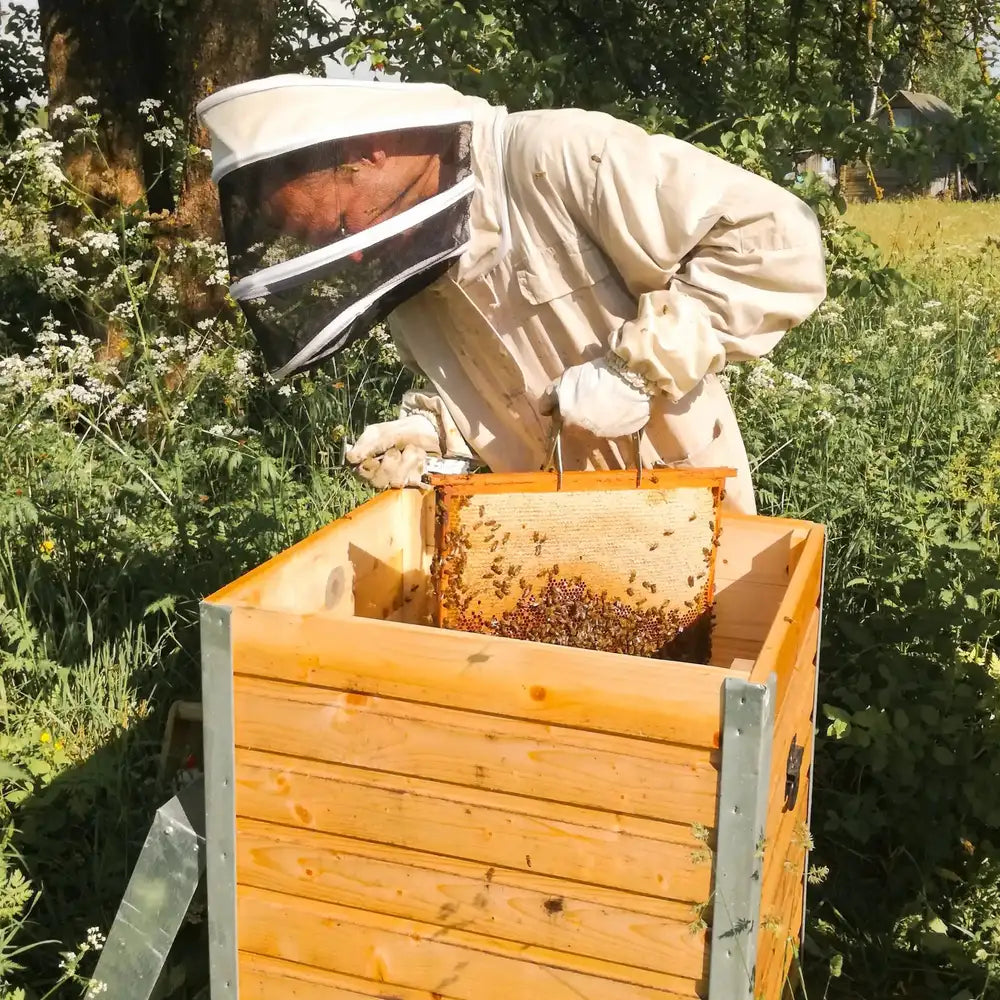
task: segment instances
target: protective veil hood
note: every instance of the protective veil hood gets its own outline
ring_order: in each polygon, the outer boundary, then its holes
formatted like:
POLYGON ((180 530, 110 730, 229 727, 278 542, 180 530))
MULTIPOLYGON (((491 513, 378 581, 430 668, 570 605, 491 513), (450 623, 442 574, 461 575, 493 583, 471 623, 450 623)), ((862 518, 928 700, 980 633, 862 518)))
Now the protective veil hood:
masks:
POLYGON ((442 85, 320 79, 302 76, 279 76, 226 88, 199 103, 198 115, 212 139, 213 177, 218 186, 232 279, 231 294, 239 301, 270 368, 279 378, 310 368, 340 350, 445 272, 469 245, 469 213, 475 187, 470 154, 474 114, 485 103, 442 85), (358 157, 359 141, 387 133, 400 137, 407 133, 440 156, 440 180, 436 191, 402 210, 364 223, 319 208, 358 157))

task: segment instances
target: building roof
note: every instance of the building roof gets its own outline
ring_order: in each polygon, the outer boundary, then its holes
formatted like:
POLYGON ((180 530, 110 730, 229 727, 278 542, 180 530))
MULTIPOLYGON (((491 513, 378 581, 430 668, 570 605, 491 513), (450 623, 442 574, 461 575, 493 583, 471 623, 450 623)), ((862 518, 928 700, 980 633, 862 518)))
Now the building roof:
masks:
POLYGON ((895 109, 907 105, 929 120, 934 121, 954 121, 957 117, 952 108, 942 99, 932 94, 900 90, 889 104, 895 109))

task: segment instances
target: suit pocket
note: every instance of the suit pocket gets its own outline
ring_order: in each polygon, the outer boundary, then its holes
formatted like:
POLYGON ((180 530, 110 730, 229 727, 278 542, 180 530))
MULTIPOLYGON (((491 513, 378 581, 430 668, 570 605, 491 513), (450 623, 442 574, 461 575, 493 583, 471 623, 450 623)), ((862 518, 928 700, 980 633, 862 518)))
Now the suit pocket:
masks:
POLYGON ((524 254, 515 269, 516 280, 521 293, 525 300, 534 305, 540 305, 596 284, 609 274, 610 266, 606 257, 593 243, 583 237, 579 237, 541 248, 536 248, 524 254))

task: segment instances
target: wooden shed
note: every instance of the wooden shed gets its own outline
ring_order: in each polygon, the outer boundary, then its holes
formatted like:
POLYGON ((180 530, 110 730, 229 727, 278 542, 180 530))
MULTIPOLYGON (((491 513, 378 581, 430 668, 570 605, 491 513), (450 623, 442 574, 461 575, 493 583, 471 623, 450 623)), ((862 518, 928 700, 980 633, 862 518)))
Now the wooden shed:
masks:
POLYGON ((388 491, 209 597, 202 609, 209 921, 213 1000, 356 1000, 391 997, 395 1000, 777 1000, 799 943, 803 921, 824 531, 812 522, 718 514, 719 470, 631 472, 436 479, 433 490, 388 491), (544 563, 546 543, 578 547, 583 575, 636 565, 648 592, 682 553, 684 526, 693 521, 714 550, 711 572, 699 582, 692 568, 680 584, 710 595, 710 608, 687 602, 712 621, 708 663, 680 662, 441 627, 442 541, 464 510, 470 577, 479 578, 485 540, 501 537, 490 511, 499 509, 544 563), (562 504, 571 505, 574 517, 558 520, 562 504))
MULTIPOLYGON (((873 163, 871 174, 885 197, 918 196, 935 197, 950 194, 962 198, 970 193, 967 179, 958 154, 942 154, 931 165, 929 176, 919 176, 913 172, 886 164, 873 163)), ((884 128, 919 129, 931 133, 954 124, 958 117, 947 103, 935 95, 904 90, 899 92, 875 113, 874 120, 884 128)), ((862 162, 841 165, 839 178, 842 195, 849 201, 871 201, 876 197, 867 165, 862 162)))

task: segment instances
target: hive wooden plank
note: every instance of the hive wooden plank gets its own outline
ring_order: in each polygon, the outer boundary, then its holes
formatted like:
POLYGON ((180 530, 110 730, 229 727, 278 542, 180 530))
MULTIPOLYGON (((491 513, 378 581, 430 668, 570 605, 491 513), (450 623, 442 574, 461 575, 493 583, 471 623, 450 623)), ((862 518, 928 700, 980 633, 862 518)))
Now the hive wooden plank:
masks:
MULTIPOLYGON (((807 811, 807 797, 800 795, 795 808, 785 815, 776 837, 770 870, 765 870, 761 917, 765 923, 760 932, 758 947, 757 980, 758 988, 765 997, 778 996, 799 938, 803 909, 803 881, 805 877, 805 843, 802 835, 807 811)), ((802 762, 811 770, 812 760, 807 750, 808 759, 802 762)))
POLYGON ((800 558, 750 676, 752 683, 765 683, 773 672, 777 680, 776 709, 779 713, 787 690, 790 676, 796 665, 797 653, 805 631, 819 602, 824 538, 823 529, 817 525, 808 535, 800 558))
POLYGON ((664 901, 370 843, 240 819, 237 824, 237 879, 241 884, 491 936, 507 940, 696 979, 707 974, 707 932, 692 932, 694 909, 690 905, 664 901))
POLYGON ((709 898, 711 863, 700 856, 703 846, 690 827, 629 817, 493 792, 237 749, 236 756, 237 814, 245 817, 400 846, 500 866, 683 901, 701 902, 709 898))
POLYGON ((713 667, 654 660, 381 621, 334 617, 323 614, 302 616, 236 607, 231 618, 234 667, 241 674, 427 703, 549 723, 705 747, 719 747, 719 694, 726 672, 713 667))
POLYGON ((796 551, 814 526, 810 522, 746 515, 728 511, 723 508, 721 512, 721 524, 717 578, 719 591, 725 586, 742 580, 751 584, 787 585, 791 573, 790 566, 796 551))
MULTIPOLYGON (((810 722, 815 666, 813 661, 803 662, 808 656, 808 647, 804 647, 782 713, 790 721, 798 718, 800 731, 806 728, 799 795, 793 810, 783 810, 784 794, 783 767, 779 769, 778 781, 773 781, 762 887, 761 911, 762 923, 758 946, 758 988, 765 997, 779 996, 781 983, 793 953, 792 944, 798 940, 802 916, 802 893, 806 859, 805 826, 808 804, 808 789, 811 778, 814 744, 810 722)), ((786 726, 786 736, 776 738, 776 746, 787 746, 791 738, 791 726, 786 726)))
POLYGON ((423 530, 425 505, 432 501, 417 490, 394 490, 383 492, 353 511, 269 560, 209 597, 208 602, 304 614, 321 611, 338 615, 360 615, 380 617, 399 612, 410 589, 426 582, 423 530))
POLYGON ((238 676, 235 680, 235 736, 238 746, 425 778, 687 824, 715 825, 718 777, 715 751, 613 736, 364 695, 238 676))
POLYGON ((495 473, 454 476, 432 476, 428 479, 433 487, 456 496, 486 493, 526 493, 566 491, 607 491, 643 489, 664 489, 688 487, 717 487, 724 483, 726 478, 735 475, 735 470, 726 467, 699 469, 665 469, 645 470, 638 485, 635 472, 626 470, 566 471, 560 479, 554 472, 495 473))
POLYGON ((720 522, 719 547, 715 564, 715 596, 712 663, 729 668, 736 659, 756 660, 777 614, 789 580, 791 569, 807 535, 809 526, 804 522, 746 516, 723 510, 720 522))
POLYGON ((788 755, 793 736, 800 747, 812 742, 814 725, 813 714, 815 698, 816 672, 815 664, 819 627, 819 609, 814 607, 809 623, 806 627, 794 671, 789 677, 786 698, 779 708, 774 727, 772 758, 772 768, 769 795, 772 811, 780 810, 788 755))
POLYGON ((344 975, 242 951, 239 958, 239 1000, 453 1000, 444 994, 427 990, 413 990, 394 985, 388 993, 385 983, 344 975))
POLYGON ((697 997, 696 981, 496 940, 488 937, 422 923, 241 886, 238 893, 238 923, 241 950, 387 984, 385 996, 396 986, 439 993, 461 1000, 508 1000, 512 997, 543 997, 547 1000, 668 1000, 697 997))

